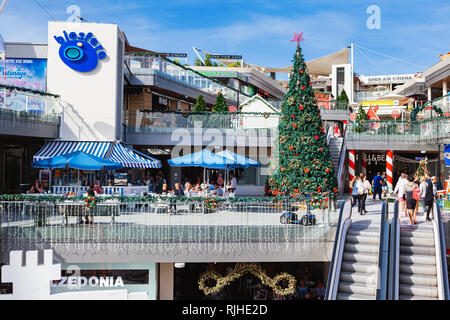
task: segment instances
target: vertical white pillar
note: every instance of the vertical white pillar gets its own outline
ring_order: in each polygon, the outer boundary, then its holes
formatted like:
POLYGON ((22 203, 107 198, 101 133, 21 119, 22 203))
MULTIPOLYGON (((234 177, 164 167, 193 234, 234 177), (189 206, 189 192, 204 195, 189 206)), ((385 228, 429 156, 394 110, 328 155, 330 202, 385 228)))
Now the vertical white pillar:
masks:
MULTIPOLYGON (((447 86, 447 82, 444 78, 443 83, 443 96, 447 95, 448 88, 447 86)), ((443 99, 443 107, 445 108, 447 105, 447 99, 443 99)))
POLYGON ((428 89, 428 101, 431 101, 431 87, 426 88, 428 89))

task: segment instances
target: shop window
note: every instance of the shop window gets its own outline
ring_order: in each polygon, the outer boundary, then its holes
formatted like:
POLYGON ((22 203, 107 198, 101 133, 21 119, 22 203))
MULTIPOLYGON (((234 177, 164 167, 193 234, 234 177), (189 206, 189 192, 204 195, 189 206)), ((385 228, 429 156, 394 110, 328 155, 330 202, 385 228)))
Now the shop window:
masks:
POLYGON ((256 185, 257 183, 257 168, 244 168, 240 173, 239 179, 238 181, 238 185, 256 185))

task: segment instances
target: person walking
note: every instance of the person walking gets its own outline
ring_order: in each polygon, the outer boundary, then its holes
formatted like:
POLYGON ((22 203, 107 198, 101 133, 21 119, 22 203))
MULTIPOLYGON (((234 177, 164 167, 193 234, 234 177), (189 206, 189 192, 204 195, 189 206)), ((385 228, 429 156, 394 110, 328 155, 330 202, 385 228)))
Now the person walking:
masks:
POLYGON ((405 185, 404 190, 403 197, 406 204, 407 211, 410 219, 411 225, 416 223, 415 209, 416 207, 416 199, 414 199, 414 189, 416 185, 414 182, 414 178, 411 174, 409 177, 408 175, 408 181, 405 185))
POLYGON ((386 172, 383 172, 382 174, 380 183, 382 187, 382 197, 385 198, 387 197, 388 189, 387 181, 386 176, 386 172))
POLYGON ((427 178, 424 176, 423 175, 420 179, 420 186, 419 184, 420 192, 420 202, 422 206, 424 215, 426 214, 427 210, 425 199, 426 191, 428 186, 427 182, 427 178))
POLYGON ((433 186, 431 179, 429 179, 429 175, 427 174, 426 173, 427 185, 425 196, 424 198, 426 207, 427 207, 426 217, 426 221, 431 221, 430 216, 430 214, 432 210, 434 201, 433 186))
MULTIPOLYGON (((350 188, 352 188, 352 200, 351 204, 352 208, 353 208, 355 204, 360 202, 360 195, 358 194, 357 183, 360 179, 359 176, 355 176, 350 183, 350 188)), ((358 209, 358 212, 359 214, 359 210, 358 209)), ((359 208, 359 206, 357 207, 359 208)))
POLYGON ((371 189, 371 185, 369 181, 366 179, 366 175, 363 173, 360 174, 360 179, 357 183, 358 195, 360 195, 360 199, 359 204, 358 211, 361 215, 365 215, 367 213, 365 205, 369 190, 371 189))
POLYGON ((404 216, 407 217, 406 206, 403 195, 404 195, 404 189, 407 182, 408 184, 408 180, 406 179, 407 175, 405 172, 402 172, 400 177, 393 192, 393 194, 397 195, 397 198, 399 202, 400 206, 400 212, 404 212, 404 216))
POLYGON ((376 196, 377 194, 379 195, 379 199, 382 200, 382 188, 381 179, 382 181, 381 173, 377 171, 377 175, 373 178, 372 182, 373 192, 373 200, 376 200, 376 196))

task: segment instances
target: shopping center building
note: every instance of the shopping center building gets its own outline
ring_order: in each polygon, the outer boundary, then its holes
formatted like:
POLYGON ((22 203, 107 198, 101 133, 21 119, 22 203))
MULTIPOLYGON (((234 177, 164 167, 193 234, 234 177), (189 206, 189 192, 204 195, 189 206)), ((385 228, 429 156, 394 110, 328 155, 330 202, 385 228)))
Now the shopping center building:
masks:
MULTIPOLYGON (((6 43, 7 69, 11 71, 11 81, 3 89, 0 118, 0 193, 25 193, 37 177, 53 186, 52 193, 69 191, 84 192, 77 172, 68 170, 59 173, 32 168, 32 162, 80 150, 121 164, 126 168, 121 171, 130 182, 161 171, 171 187, 202 175, 203 170, 168 166, 169 159, 209 147, 215 151, 227 149, 260 162, 260 167, 238 169, 239 181, 236 196, 262 196, 270 165, 279 118, 280 101, 286 89, 256 68, 187 67, 173 62, 150 50, 132 46, 116 24, 48 22, 48 44, 6 43), (241 111, 227 115, 191 113, 196 100, 202 94, 208 107, 213 107, 218 91, 222 93, 228 106, 241 111)), ((2 262, 10 262, 9 250, 40 250, 52 248, 54 261, 62 264, 63 275, 70 275, 76 265, 84 277, 111 277, 115 283, 119 276, 128 292, 145 292, 149 299, 200 298, 203 292, 185 290, 196 285, 201 272, 212 269, 224 274, 234 262, 260 262, 272 275, 282 271, 326 283, 339 211, 334 205, 317 212, 318 224, 312 228, 279 224, 285 206, 261 203, 253 199, 244 203, 220 204, 216 214, 195 213, 182 215, 161 214, 168 203, 147 204, 139 202, 111 204, 110 215, 100 216, 93 226, 78 225, 76 217, 70 215, 66 204, 45 209, 37 204, 31 210, 26 203, 1 207, 9 214, 2 224, 2 262), (33 212, 47 212, 54 209, 46 221, 25 220, 33 212)), ((349 121, 357 104, 373 104, 354 92, 352 83, 356 82, 347 60, 344 64, 341 53, 323 60, 314 79, 321 88, 319 94, 326 97, 320 104, 322 118, 329 130, 329 145, 339 180, 341 193, 345 191, 353 173, 365 170, 370 178, 376 171, 385 171, 389 158, 394 160, 393 184, 399 171, 406 166, 412 170, 420 158, 427 156, 433 173, 445 180, 447 168, 443 165, 444 145, 450 143, 448 119, 437 124, 444 130, 435 130, 434 123, 411 130, 405 121, 394 124, 395 134, 372 127, 356 132, 349 121), (332 98, 337 96, 344 88, 354 99, 351 109, 342 107, 332 98)), ((428 105, 448 110, 449 99, 447 92, 450 58, 423 72, 426 89, 442 87, 441 97, 428 105)), ((98 180, 112 184, 108 190, 124 195, 141 194, 143 189, 125 186, 114 190, 114 182, 123 175, 83 172, 86 184, 98 180)), ((51 290, 55 293, 67 291, 66 286, 55 283, 51 290)), ((424 105, 422 117, 427 118, 436 112, 424 105)), ((110 288, 94 286, 88 284, 78 290, 110 288)), ((383 99, 399 88, 390 87, 383 99)), ((379 110, 384 108, 380 101, 379 110)))

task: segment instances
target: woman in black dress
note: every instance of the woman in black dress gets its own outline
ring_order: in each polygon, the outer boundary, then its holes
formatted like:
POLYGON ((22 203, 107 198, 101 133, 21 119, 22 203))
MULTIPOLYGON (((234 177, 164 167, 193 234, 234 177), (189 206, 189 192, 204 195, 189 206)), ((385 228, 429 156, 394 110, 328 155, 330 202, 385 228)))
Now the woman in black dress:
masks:
POLYGON ((416 207, 417 201, 418 200, 415 200, 413 196, 413 192, 415 187, 414 178, 412 175, 409 175, 407 184, 405 185, 404 194, 403 196, 406 202, 407 210, 411 222, 411 226, 412 224, 416 224, 415 219, 413 219, 413 214, 416 207))

